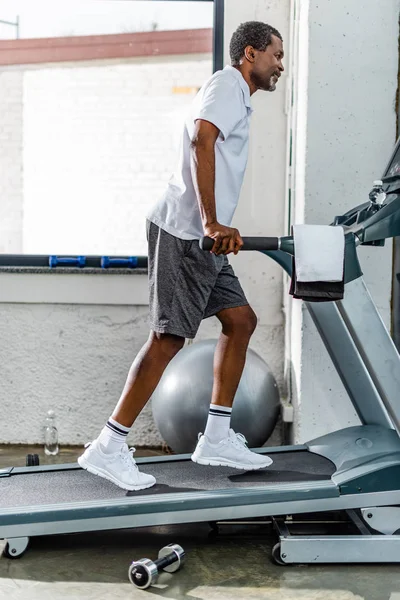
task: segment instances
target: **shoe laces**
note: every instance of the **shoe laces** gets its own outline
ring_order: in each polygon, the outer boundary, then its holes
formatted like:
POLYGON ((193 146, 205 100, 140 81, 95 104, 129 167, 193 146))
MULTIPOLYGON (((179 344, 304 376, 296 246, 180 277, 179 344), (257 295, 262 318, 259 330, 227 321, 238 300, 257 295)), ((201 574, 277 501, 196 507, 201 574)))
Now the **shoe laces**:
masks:
POLYGON ((132 468, 133 467, 137 470, 138 468, 136 463, 133 457, 133 455, 136 450, 133 446, 129 448, 125 445, 121 450, 120 454, 123 462, 128 468, 132 468))
POLYGON ((247 446, 248 442, 246 438, 243 434, 239 433, 234 433, 234 436, 231 437, 232 442, 236 447, 245 448, 247 449, 247 446))

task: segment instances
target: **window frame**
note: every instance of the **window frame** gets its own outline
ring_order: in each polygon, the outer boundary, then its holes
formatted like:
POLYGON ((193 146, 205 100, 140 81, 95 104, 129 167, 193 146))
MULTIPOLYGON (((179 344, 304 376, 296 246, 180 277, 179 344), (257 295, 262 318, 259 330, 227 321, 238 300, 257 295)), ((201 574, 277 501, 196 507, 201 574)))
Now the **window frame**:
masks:
MULTIPOLYGON (((147 256, 138 256, 134 257, 122 256, 99 256, 87 255, 84 257, 73 255, 56 255, 8 254, 0 253, 0 269, 3 267, 22 267, 50 268, 57 272, 57 266, 61 267, 81 270, 97 268, 104 270, 104 263, 109 265, 106 269, 140 269, 147 268, 147 256), (111 259, 111 264, 104 261, 104 259, 111 259), (57 262, 59 258, 61 262, 57 262), (85 259, 84 264, 82 259, 85 259)), ((224 18, 225 0, 160 0, 164 2, 180 1, 189 2, 213 2, 213 40, 212 55, 213 73, 224 67, 224 18)), ((150 2, 155 0, 146 0, 150 2)))

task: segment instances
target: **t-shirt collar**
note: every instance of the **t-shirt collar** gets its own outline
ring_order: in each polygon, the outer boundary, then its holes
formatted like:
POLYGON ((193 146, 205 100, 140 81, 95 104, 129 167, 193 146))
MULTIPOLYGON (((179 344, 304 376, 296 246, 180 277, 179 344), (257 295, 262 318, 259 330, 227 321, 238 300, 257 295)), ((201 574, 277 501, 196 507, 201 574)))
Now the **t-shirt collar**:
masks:
POLYGON ((248 85, 240 71, 234 67, 230 65, 226 65, 224 70, 229 70, 238 80, 239 82, 244 95, 244 99, 246 107, 252 109, 252 107, 250 99, 250 90, 249 85, 248 85))

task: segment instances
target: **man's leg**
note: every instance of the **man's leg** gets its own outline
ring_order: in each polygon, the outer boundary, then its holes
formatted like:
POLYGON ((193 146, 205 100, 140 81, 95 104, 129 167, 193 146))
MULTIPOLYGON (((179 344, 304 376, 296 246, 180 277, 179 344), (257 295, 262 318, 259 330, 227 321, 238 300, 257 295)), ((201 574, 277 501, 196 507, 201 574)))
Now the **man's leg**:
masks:
POLYGON ((265 468, 273 463, 269 457, 256 454, 248 450, 243 436, 237 435, 231 430, 230 425, 232 407, 235 395, 244 369, 248 344, 256 326, 257 317, 249 305, 225 309, 216 314, 222 325, 222 330, 219 338, 214 357, 214 382, 210 410, 204 435, 200 439, 191 460, 200 464, 218 466, 229 466, 240 469, 253 470, 265 468))
POLYGON ((130 369, 122 394, 112 415, 112 419, 127 428, 131 428, 138 415, 146 404, 156 388, 160 380, 165 369, 171 360, 184 345, 185 339, 178 336, 167 334, 162 334, 152 331, 147 342, 143 347, 137 356, 130 369))
MULTIPOLYGON (((154 391, 166 367, 170 361, 183 346, 186 337, 193 337, 190 328, 192 324, 191 319, 181 320, 186 311, 180 311, 176 308, 182 305, 186 308, 188 303, 184 278, 178 279, 185 270, 185 258, 189 251, 192 243, 175 237, 165 232, 152 223, 148 223, 149 306, 152 333, 132 365, 121 396, 115 409, 98 437, 78 460, 82 467, 113 482, 124 489, 131 490, 139 490, 155 484, 155 477, 139 472, 126 443, 126 438, 132 425, 154 391), (168 333, 155 333, 155 330, 168 328, 168 333)), ((201 320, 201 308, 200 313, 195 324, 196 328, 201 320)))
POLYGON ((129 372, 128 377, 121 396, 115 409, 99 436, 86 450, 78 460, 79 465, 92 473, 105 478, 126 490, 140 490, 150 487, 156 483, 155 478, 139 471, 126 445, 126 438, 132 425, 154 391, 165 369, 170 361, 183 346, 185 339, 174 335, 156 333, 152 331, 147 342, 136 358, 129 372))
POLYGON ((214 382, 212 398, 212 404, 231 408, 242 374, 245 364, 247 351, 250 339, 257 325, 257 318, 251 307, 249 305, 239 307, 224 309, 216 315, 222 325, 222 329, 215 352, 214 361, 214 382))
POLYGON ((216 314, 223 327, 216 348, 214 358, 214 380, 211 404, 205 434, 211 443, 217 443, 228 437, 229 433, 233 401, 245 366, 246 354, 250 339, 257 325, 257 317, 249 305, 225 309, 216 314))
POLYGON ((183 346, 185 342, 184 338, 170 334, 162 334, 151 331, 148 341, 142 348, 131 366, 122 394, 111 416, 99 436, 98 440, 103 451, 110 453, 119 451, 125 443, 129 431, 156 388, 167 366, 171 360, 183 346))

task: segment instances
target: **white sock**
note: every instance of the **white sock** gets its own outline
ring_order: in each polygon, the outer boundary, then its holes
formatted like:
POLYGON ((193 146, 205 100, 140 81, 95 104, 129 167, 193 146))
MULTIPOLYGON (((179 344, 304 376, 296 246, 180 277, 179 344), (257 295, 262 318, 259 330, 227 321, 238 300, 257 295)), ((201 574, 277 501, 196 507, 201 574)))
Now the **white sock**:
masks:
POLYGON ((119 451, 126 442, 127 435, 131 429, 120 424, 116 421, 110 417, 107 422, 105 426, 101 432, 98 438, 101 448, 105 453, 109 453, 111 454, 119 451))
POLYGON ((230 426, 232 408, 211 404, 205 431, 204 433, 211 443, 215 444, 228 437, 230 426))

